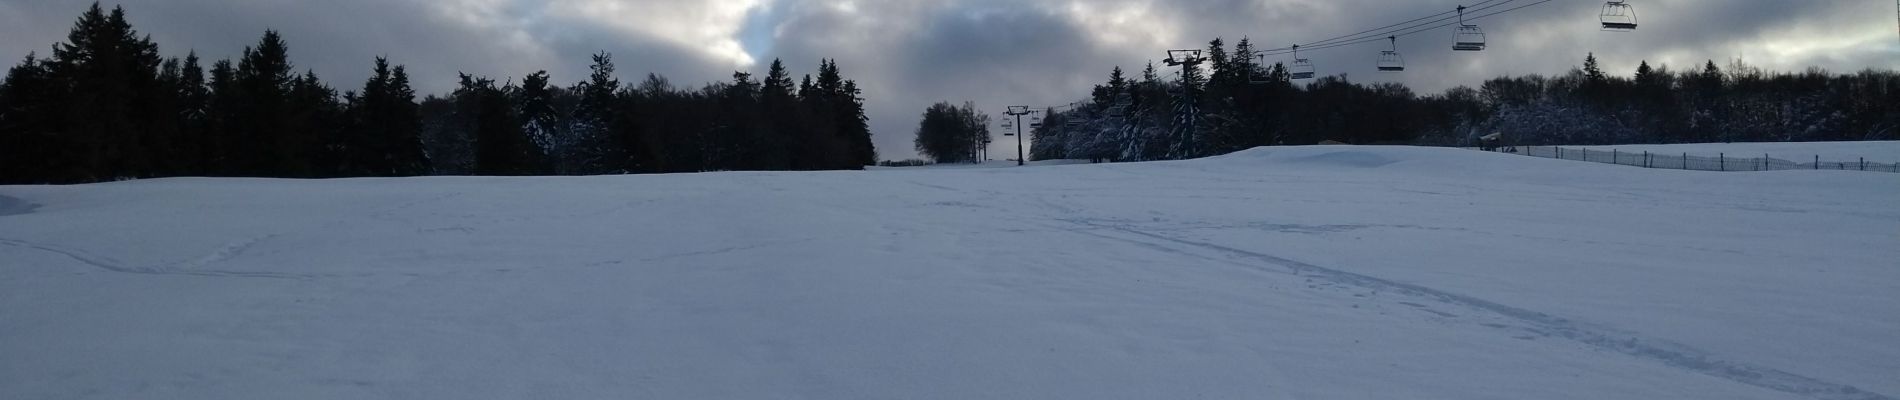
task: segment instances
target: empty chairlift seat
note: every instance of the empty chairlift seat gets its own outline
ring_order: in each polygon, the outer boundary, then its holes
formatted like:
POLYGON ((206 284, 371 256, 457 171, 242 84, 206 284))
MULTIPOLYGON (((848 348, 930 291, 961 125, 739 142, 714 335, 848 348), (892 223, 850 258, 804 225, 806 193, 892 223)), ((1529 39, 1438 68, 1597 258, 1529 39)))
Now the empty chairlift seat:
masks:
POLYGON ((1316 67, 1310 60, 1299 57, 1298 53, 1299 45, 1292 46, 1294 58, 1293 64, 1289 67, 1290 78, 1298 80, 1314 79, 1316 72, 1316 67))
POLYGON ((1603 7, 1600 19, 1603 31, 1632 31, 1637 29, 1638 21, 1635 9, 1625 1, 1609 1, 1603 7))
POLYGON ((1402 56, 1396 50, 1396 36, 1387 37, 1392 45, 1391 49, 1380 53, 1377 63, 1377 69, 1382 72, 1400 72, 1405 70, 1405 64, 1402 56))
POLYGON ((1455 34, 1453 50, 1458 51, 1483 51, 1486 47, 1486 36, 1482 29, 1474 25, 1461 25, 1457 30, 1455 34))
POLYGON ((1465 23, 1464 14, 1466 7, 1460 5, 1457 9, 1459 17, 1459 24, 1454 33, 1454 43, 1453 50, 1458 51, 1481 51, 1485 49, 1486 43, 1486 39, 1485 34, 1482 29, 1475 25, 1465 23))

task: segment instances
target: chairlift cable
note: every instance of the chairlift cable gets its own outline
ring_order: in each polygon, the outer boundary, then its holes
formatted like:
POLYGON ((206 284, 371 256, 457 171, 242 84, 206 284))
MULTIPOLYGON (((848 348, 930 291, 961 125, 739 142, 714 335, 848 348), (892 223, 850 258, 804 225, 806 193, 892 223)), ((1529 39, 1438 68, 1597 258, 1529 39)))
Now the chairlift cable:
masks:
MULTIPOLYGON (((1383 37, 1370 38, 1353 41, 1330 44, 1311 47, 1301 46, 1304 50, 1316 50, 1378 42, 1387 39, 1383 37)), ((1525 8, 1550 2, 1555 0, 1540 0, 1528 4, 1476 16, 1468 16, 1464 19, 1467 22, 1507 13, 1525 8)), ((1388 36, 1402 37, 1461 24, 1455 21, 1450 23, 1423 27, 1404 32, 1394 33, 1388 36)), ((1291 53, 1291 51, 1280 51, 1276 50, 1259 52, 1259 54, 1268 56, 1275 55, 1281 55, 1291 53)), ((1455 18, 1441 18, 1439 21, 1454 19, 1455 18)), ((1508 2, 1516 0, 1505 0, 1508 2)), ((1499 6, 1503 3, 1492 6, 1499 6)))
MULTIPOLYGON (((1390 29, 1404 29, 1396 27, 1432 18, 1454 13, 1456 11, 1446 11, 1440 13, 1398 23, 1366 30, 1349 34, 1309 43, 1301 45, 1304 47, 1308 47, 1326 44, 1343 39, 1357 37, 1360 35, 1382 30, 1390 29)), ((1498 0, 1488 0, 1471 6, 1475 7, 1498 0)))
MULTIPOLYGON (((1531 4, 1480 16, 1467 16, 1458 22, 1459 17, 1455 16, 1440 18, 1425 24, 1438 23, 1442 24, 1427 26, 1423 24, 1417 24, 1398 30, 1388 31, 1385 36, 1395 36, 1402 37, 1423 32, 1459 25, 1488 16, 1500 14, 1532 5, 1540 4, 1552 0, 1544 0, 1531 4), (1403 32, 1399 31, 1405 29, 1411 29, 1403 32)), ((1383 35, 1379 37, 1366 37, 1348 42, 1340 42, 1312 47, 1314 49, 1322 49, 1378 42, 1386 38, 1383 35)), ((1505 0, 1505 2, 1475 8, 1467 7, 1468 12, 1473 13, 1505 5, 1516 0, 1505 0)), ((1275 49, 1265 53, 1269 55, 1287 54, 1289 52, 1282 49, 1275 49)))
MULTIPOLYGON (((1380 40, 1397 32, 1457 19, 1455 10, 1443 12, 1401 23, 1364 31, 1357 33, 1299 45, 1304 48, 1324 48, 1347 42, 1356 44, 1371 40, 1380 40), (1420 22, 1434 17, 1439 18, 1428 21, 1420 22)), ((1465 6, 1468 12, 1474 13, 1505 5, 1519 0, 1487 0, 1469 6, 1465 6)), ((1281 54, 1289 52, 1290 47, 1282 47, 1262 50, 1274 54, 1281 54)), ((1442 27, 1447 25, 1436 25, 1431 28, 1442 27)))

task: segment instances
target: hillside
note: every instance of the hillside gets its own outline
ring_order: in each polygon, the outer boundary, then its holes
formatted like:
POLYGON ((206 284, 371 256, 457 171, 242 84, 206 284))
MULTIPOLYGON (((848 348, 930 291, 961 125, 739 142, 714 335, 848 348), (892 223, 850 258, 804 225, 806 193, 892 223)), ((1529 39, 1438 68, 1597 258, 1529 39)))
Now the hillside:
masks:
POLYGON ((0 187, 0 399, 230 398, 318 399, 719 398, 858 399, 1468 398, 1887 399, 1900 394, 1900 208, 1900 174, 1839 171, 1716 173, 1646 169, 1440 148, 1316 146, 1257 149, 1193 161, 1002 168, 901 168, 851 172, 730 173, 566 178, 435 178, 304 180, 176 178, 74 186, 0 187))

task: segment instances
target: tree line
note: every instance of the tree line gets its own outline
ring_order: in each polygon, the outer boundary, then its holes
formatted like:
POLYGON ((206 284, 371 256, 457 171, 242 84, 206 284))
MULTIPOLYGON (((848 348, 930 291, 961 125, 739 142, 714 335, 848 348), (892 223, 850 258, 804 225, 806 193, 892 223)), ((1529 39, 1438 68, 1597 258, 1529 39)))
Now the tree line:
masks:
POLYGON ((300 72, 290 61, 287 41, 271 30, 237 59, 213 61, 208 68, 194 52, 182 58, 163 58, 156 43, 134 30, 122 8, 105 9, 96 3, 79 17, 64 43, 56 44, 48 58, 30 54, 0 80, 0 183, 77 183, 174 176, 229 176, 303 178, 410 176, 454 174, 511 175, 652 173, 730 170, 795 170, 858 169, 877 161, 858 85, 843 76, 835 61, 823 60, 816 75, 798 80, 776 59, 763 79, 737 71, 730 82, 710 83, 696 90, 679 89, 655 73, 636 85, 621 85, 609 53, 594 54, 588 80, 562 87, 543 71, 505 82, 464 74, 452 94, 419 98, 404 67, 379 56, 362 88, 339 93, 308 70, 300 72))
POLYGON ((927 156, 940 163, 979 162, 986 156, 985 149, 992 140, 989 129, 990 117, 977 109, 974 103, 967 102, 961 106, 941 101, 927 108, 921 119, 914 138, 915 149, 920 155, 927 156))
POLYGON ((1765 141, 1884 140, 1900 138, 1900 81, 1900 74, 1892 70, 1868 70, 1850 74, 1836 74, 1815 68, 1799 73, 1769 72, 1737 61, 1722 69, 1710 60, 1697 69, 1680 72, 1642 62, 1629 77, 1605 72, 1592 54, 1585 57, 1583 65, 1559 76, 1508 76, 1487 80, 1477 88, 1462 86, 1422 97, 1400 83, 1355 84, 1344 75, 1322 77, 1304 85, 1294 84, 1284 64, 1264 65, 1253 62, 1254 46, 1243 38, 1230 53, 1222 40, 1214 39, 1205 51, 1205 68, 1190 68, 1169 80, 1151 63, 1134 78, 1118 67, 1077 108, 1044 110, 1044 123, 1033 131, 1032 159, 1093 159, 1107 162, 1194 158, 1260 146, 1316 144, 1327 140, 1353 144, 1406 144, 1476 146, 1482 137, 1497 134, 1506 145, 1564 145, 1765 141))

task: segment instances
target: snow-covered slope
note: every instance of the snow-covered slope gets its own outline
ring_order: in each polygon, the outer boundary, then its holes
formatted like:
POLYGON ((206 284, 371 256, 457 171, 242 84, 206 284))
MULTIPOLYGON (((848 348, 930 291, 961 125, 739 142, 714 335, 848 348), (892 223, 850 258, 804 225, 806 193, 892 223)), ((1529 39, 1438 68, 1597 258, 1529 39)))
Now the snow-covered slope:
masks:
POLYGON ((0 399, 518 399, 522 398, 743 399, 1176 399, 1534 398, 1539 399, 1885 399, 1900 390, 1900 175, 1829 171, 1728 174, 1632 168, 1449 149, 1326 146, 1261 149, 1196 161, 987 169, 896 169, 864 172, 752 173, 576 178, 447 178, 334 180, 168 179, 66 187, 0 187, 0 290, 0 399))

